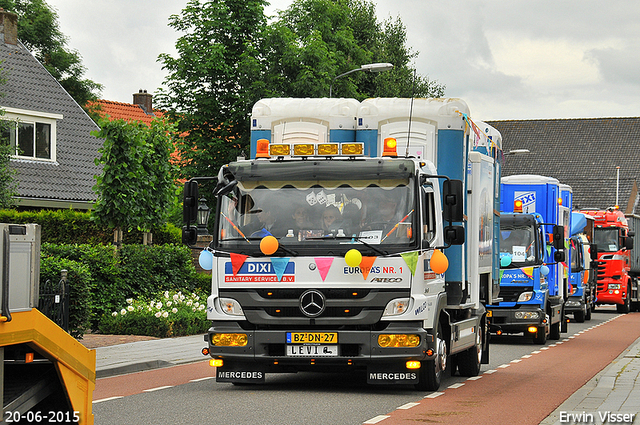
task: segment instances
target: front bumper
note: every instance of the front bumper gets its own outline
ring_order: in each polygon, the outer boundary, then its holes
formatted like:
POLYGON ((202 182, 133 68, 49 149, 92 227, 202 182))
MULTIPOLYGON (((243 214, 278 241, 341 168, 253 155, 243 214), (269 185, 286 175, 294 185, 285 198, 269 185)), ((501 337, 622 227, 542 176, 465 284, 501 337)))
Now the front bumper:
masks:
POLYGON ((487 316, 489 324, 489 330, 492 334, 500 331, 503 333, 515 333, 526 332, 530 326, 541 326, 545 323, 546 315, 544 311, 540 309, 506 308, 497 308, 487 307, 488 312, 487 316))
POLYGON ((296 356, 287 355, 287 345, 301 346, 298 344, 287 344, 286 337, 288 330, 257 330, 245 331, 235 322, 229 323, 219 322, 213 324, 205 338, 208 342, 209 354, 215 359, 223 359, 223 366, 218 368, 217 377, 218 382, 244 382, 243 376, 257 378, 245 382, 262 382, 265 373, 272 373, 306 371, 334 371, 342 367, 350 369, 363 368, 388 373, 384 376, 398 376, 404 371, 397 366, 404 366, 405 362, 411 360, 423 361, 433 359, 436 355, 429 355, 429 350, 435 351, 436 343, 433 335, 420 326, 422 322, 402 322, 392 323, 383 331, 359 330, 291 329, 290 332, 334 332, 338 333, 337 344, 337 356, 321 356, 313 347, 319 344, 305 344, 311 348, 303 351, 310 354, 296 356), (420 336, 420 344, 415 347, 384 348, 379 346, 378 337, 382 334, 414 334, 420 336), (216 346, 211 343, 211 336, 215 333, 242 333, 247 335, 247 345, 242 347, 234 347, 216 346))
POLYGON ((587 308, 585 307, 586 303, 583 297, 569 297, 567 301, 565 302, 564 306, 564 310, 566 313, 570 313, 579 311, 583 311, 587 308))

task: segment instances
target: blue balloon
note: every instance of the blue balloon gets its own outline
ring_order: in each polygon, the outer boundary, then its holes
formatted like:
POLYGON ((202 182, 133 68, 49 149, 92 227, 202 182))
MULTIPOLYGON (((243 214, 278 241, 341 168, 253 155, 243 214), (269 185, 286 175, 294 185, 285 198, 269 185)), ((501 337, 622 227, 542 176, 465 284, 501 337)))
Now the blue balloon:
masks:
POLYGON ((500 261, 500 266, 503 267, 508 267, 510 264, 511 266, 512 260, 511 255, 507 254, 503 255, 504 254, 501 254, 500 261))
POLYGON ((202 269, 207 270, 211 270, 213 266, 213 255, 211 251, 207 250, 202 250, 199 256, 199 264, 202 269))
POLYGON ((540 272, 543 276, 547 276, 548 275, 550 271, 548 266, 544 265, 540 267, 540 272))

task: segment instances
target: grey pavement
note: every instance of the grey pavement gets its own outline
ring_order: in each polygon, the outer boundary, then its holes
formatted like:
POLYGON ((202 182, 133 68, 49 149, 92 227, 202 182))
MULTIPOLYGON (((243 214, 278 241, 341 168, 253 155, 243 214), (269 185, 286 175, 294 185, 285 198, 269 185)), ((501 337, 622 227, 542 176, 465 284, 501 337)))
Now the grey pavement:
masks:
POLYGON ((101 378, 130 373, 206 360, 210 358, 201 353, 202 348, 207 347, 204 338, 204 334, 190 336, 158 339, 134 342, 96 348, 96 377, 101 378))
POLYGON ((558 407, 554 412, 541 422, 542 425, 568 424, 583 423, 592 424, 615 423, 640 423, 638 417, 640 413, 640 337, 625 351, 558 407))

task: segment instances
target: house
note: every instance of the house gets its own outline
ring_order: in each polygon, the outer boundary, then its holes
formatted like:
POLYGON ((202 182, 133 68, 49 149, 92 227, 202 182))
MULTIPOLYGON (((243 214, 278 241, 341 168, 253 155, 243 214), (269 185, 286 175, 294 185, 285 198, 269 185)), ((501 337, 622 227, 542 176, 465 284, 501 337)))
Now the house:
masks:
POLYGON ((618 205, 622 212, 640 214, 640 198, 638 192, 640 177, 640 118, 636 117, 620 118, 559 119, 491 121, 487 122, 500 131, 503 138, 503 149, 506 154, 504 158, 502 176, 518 174, 535 174, 553 177, 573 188, 573 209, 597 208, 602 209, 618 205), (530 153, 509 155, 509 152, 518 149, 527 149, 530 153))
POLYGON ((100 129, 89 116, 34 57, 17 38, 17 15, 0 9, 0 66, 4 82, 0 84, 0 108, 5 112, 1 118, 12 122, 4 132, 15 149, 10 166, 17 171, 17 207, 22 208, 71 208, 83 210, 90 209, 97 198, 92 189, 95 183, 94 175, 100 173, 100 168, 93 163, 103 142, 89 133, 100 129))

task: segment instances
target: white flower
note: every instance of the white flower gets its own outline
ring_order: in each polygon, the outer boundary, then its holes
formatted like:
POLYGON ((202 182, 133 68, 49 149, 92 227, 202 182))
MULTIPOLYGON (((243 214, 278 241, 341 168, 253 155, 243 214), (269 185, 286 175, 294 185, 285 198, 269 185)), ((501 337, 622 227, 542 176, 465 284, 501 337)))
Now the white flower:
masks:
POLYGON ((169 292, 167 291, 164 292, 164 297, 167 298, 169 298, 169 292))
POLYGON ((128 304, 132 304, 133 303, 133 299, 131 298, 127 299, 126 300, 126 301, 128 304))
POLYGON ((179 294, 174 294, 173 297, 173 299, 177 301, 180 297, 179 298, 179 294))
POLYGON ((127 310, 131 312, 132 311, 134 311, 134 307, 130 305, 127 307, 127 310))
POLYGON ((192 309, 193 312, 196 312, 197 309, 194 307, 192 309))
POLYGON ((202 311, 205 307, 204 303, 202 306, 201 304, 198 308, 199 311, 202 311))
POLYGON ((118 312, 114 311, 112 314, 113 317, 114 315, 114 317, 118 315, 118 312))
POLYGON ((121 315, 125 315, 127 312, 127 310, 123 308, 120 312, 121 315))
POLYGON ((172 301, 167 301, 166 304, 167 306, 171 306, 172 305, 172 301))
POLYGON ((190 306, 194 303, 190 300, 188 301, 187 301, 186 305, 189 306, 190 306))
POLYGON ((159 318, 160 316, 161 318, 161 311, 160 313, 159 311, 155 313, 155 317, 159 318))
POLYGON ((200 306, 200 304, 201 303, 197 302, 195 303, 194 304, 194 305, 196 308, 200 306))
POLYGON ((177 311, 177 308, 174 307, 172 310, 172 313, 177 313, 178 309, 177 311))
POLYGON ((162 317, 167 318, 168 316, 168 312, 165 311, 162 313, 162 317))
POLYGON ((163 306, 164 305, 160 302, 158 302, 155 307, 158 309, 161 309, 163 306))

